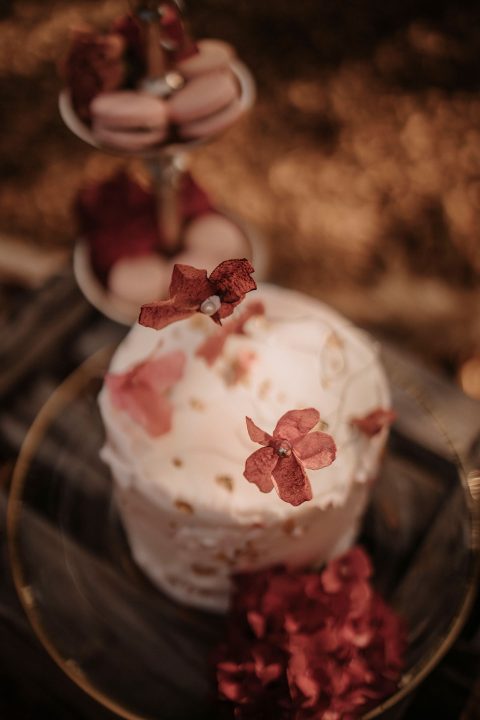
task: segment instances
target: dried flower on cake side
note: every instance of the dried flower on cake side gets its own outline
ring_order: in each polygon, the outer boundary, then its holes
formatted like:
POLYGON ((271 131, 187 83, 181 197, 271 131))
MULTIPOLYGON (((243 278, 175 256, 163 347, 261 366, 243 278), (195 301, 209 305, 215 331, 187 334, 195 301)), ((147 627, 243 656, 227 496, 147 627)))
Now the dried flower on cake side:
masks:
POLYGON ((108 373, 105 380, 113 405, 120 410, 124 411, 152 437, 158 437, 170 431, 173 412, 173 407, 168 397, 167 393, 183 376, 186 359, 185 354, 181 351, 173 351, 160 357, 149 359, 136 365, 125 373, 108 373))
POLYGON ((248 259, 233 259, 222 262, 208 276, 206 270, 201 270, 188 265, 175 264, 169 291, 169 299, 142 305, 138 322, 142 325, 159 330, 174 322, 186 319, 199 312, 211 317, 214 322, 220 325, 222 320, 230 316, 248 292, 256 289, 256 284, 251 275, 255 271, 248 259))
POLYGON ((326 433, 312 430, 320 420, 320 413, 314 407, 305 409, 289 411, 281 417, 271 435, 257 427, 250 418, 246 417, 247 429, 251 440, 264 446, 248 457, 245 465, 244 476, 250 482, 255 483, 262 492, 270 492, 274 487, 281 499, 295 506, 312 499, 312 489, 305 469, 321 469, 331 464, 336 458, 336 446, 332 437, 326 433))
POLYGON ((352 418, 349 423, 369 438, 373 437, 381 432, 384 428, 389 428, 396 419, 396 415, 393 410, 381 408, 377 408, 364 416, 359 418, 352 418))

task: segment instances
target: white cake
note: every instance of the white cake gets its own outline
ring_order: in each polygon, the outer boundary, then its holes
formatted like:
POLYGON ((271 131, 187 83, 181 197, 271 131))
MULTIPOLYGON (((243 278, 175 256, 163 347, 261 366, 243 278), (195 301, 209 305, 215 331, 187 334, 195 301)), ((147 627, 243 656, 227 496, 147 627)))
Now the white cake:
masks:
MULTIPOLYGON (((122 373, 149 357, 181 349, 187 357, 183 378, 168 392, 173 408, 171 431, 155 438, 112 402, 111 393, 105 385, 99 399, 107 439, 101 456, 111 468, 117 502, 135 561, 158 587, 180 601, 206 609, 223 610, 228 606, 231 573, 278 564, 315 566, 346 550, 355 539, 368 497, 370 482, 376 477, 387 433, 386 428, 370 439, 351 426, 350 419, 368 414, 373 408, 390 408, 388 385, 371 341, 331 309, 299 293, 265 285, 253 297, 264 302, 266 315, 249 319, 243 335, 230 334, 220 358, 211 366, 194 353, 206 335, 219 331, 210 318, 200 314, 157 331, 136 325, 114 355, 109 372, 122 373), (275 492, 263 493, 243 476, 246 457, 259 448, 248 436, 245 421, 246 415, 270 434, 281 415, 289 410, 316 407, 337 445, 337 459, 327 468, 308 471, 314 499, 295 507, 282 501, 275 492), (235 383, 232 371, 238 358, 247 356, 251 359, 248 374, 235 383)), ((248 297, 235 313, 248 306, 248 297)))

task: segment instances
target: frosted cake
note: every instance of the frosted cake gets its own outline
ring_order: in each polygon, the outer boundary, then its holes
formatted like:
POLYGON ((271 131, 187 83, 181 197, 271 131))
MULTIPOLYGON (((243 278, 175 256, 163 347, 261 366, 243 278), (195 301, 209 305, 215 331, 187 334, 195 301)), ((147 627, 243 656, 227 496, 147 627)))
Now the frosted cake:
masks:
POLYGON ((250 571, 281 563, 290 566, 317 566, 345 551, 354 542, 368 498, 370 485, 376 476, 389 429, 383 425, 362 433, 362 418, 374 418, 376 408, 388 413, 390 401, 387 383, 373 343, 330 308, 297 292, 265 285, 224 321, 224 329, 253 303, 263 303, 265 314, 252 312, 239 331, 223 337, 221 350, 214 361, 198 350, 220 331, 207 315, 198 314, 157 331, 136 324, 116 351, 99 402, 107 436, 101 456, 111 469, 117 503, 134 559, 154 584, 177 600, 205 609, 221 611, 227 608, 233 572, 250 571), (325 468, 307 471, 313 498, 296 506, 283 501, 275 491, 263 492, 243 475, 247 458, 260 447, 249 438, 245 417, 270 434, 283 413, 302 408, 317 408, 321 417, 316 429, 331 435, 336 443, 336 458, 325 468), (143 389, 151 409, 158 402, 159 413, 147 418, 114 395, 117 383, 129 373, 128 382, 143 389), (157 365, 169 368, 169 381, 160 380, 158 396, 149 383, 157 365), (142 386, 144 369, 151 378, 142 386), (168 402, 168 413, 161 412, 162 404, 168 402))

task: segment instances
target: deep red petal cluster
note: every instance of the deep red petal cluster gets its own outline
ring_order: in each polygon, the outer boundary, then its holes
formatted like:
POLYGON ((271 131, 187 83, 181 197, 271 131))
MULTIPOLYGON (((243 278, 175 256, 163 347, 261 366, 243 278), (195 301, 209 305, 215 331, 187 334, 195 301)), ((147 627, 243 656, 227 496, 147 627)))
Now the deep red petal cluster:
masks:
POLYGON ((363 549, 356 547, 330 564, 320 573, 287 570, 280 567, 236 577, 225 642, 220 645, 214 657, 219 698, 235 704, 235 718, 293 718, 297 720, 354 720, 395 691, 404 664, 405 632, 402 621, 371 587, 372 565, 363 549))
MULTIPOLYGON (((80 231, 89 246, 91 263, 95 274, 104 285, 107 281, 109 272, 113 265, 119 260, 126 257, 137 257, 156 252, 162 253, 163 239, 159 230, 154 195, 135 181, 124 171, 120 171, 108 180, 85 186, 78 195, 75 208, 80 231)), ((180 198, 185 226, 194 219, 212 210, 211 202, 201 188, 195 183, 190 175, 186 174, 182 179, 180 190, 180 198)))
POLYGON ((270 492, 274 487, 282 500, 295 506, 312 499, 312 490, 305 468, 320 469, 330 465, 336 458, 336 444, 329 434, 312 430, 321 418, 319 412, 313 408, 288 411, 279 419, 272 436, 260 429, 250 418, 246 418, 247 429, 251 440, 265 446, 250 455, 245 462, 244 476, 250 482, 255 483, 262 492, 270 492))
POLYGON ((246 259, 225 260, 217 266, 208 277, 206 270, 200 270, 187 265, 176 264, 173 270, 168 299, 154 302, 143 305, 140 312, 139 321, 141 325, 159 330, 174 322, 185 319, 199 311, 203 302, 213 296, 217 296, 220 300, 220 307, 211 317, 213 321, 220 325, 222 320, 232 314, 235 308, 244 298, 246 293, 256 289, 256 284, 251 275, 254 271, 253 265, 246 259))

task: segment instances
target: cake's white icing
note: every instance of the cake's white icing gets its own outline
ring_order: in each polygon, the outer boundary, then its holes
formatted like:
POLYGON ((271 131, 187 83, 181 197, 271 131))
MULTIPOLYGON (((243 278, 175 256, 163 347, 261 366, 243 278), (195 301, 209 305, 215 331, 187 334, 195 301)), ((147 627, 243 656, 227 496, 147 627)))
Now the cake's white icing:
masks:
POLYGON ((266 317, 249 320, 245 335, 230 335, 221 358, 211 367, 194 354, 200 342, 217 328, 209 318, 199 315, 158 332, 136 325, 114 355, 110 372, 122 372, 151 355, 181 349, 188 355, 184 378, 172 389, 170 397, 174 408, 172 431, 153 439, 123 411, 114 408, 106 386, 99 396, 107 437, 102 456, 112 469, 119 507, 135 559, 155 583, 182 601, 216 610, 227 607, 231 571, 257 568, 280 562, 291 564, 317 564, 345 549, 353 541, 368 495, 368 482, 376 475, 386 432, 369 440, 348 424, 350 419, 390 405, 388 387, 373 344, 341 317, 318 302, 295 292, 266 285, 254 297, 265 302, 266 317), (243 477, 245 459, 260 446, 253 444, 246 431, 245 416, 251 417, 258 426, 271 433, 280 416, 288 410, 315 406, 337 443, 337 458, 330 467, 308 472, 314 499, 296 508, 280 500, 274 491, 265 495, 243 477), (246 380, 231 385, 232 367, 240 354, 255 353, 246 380))

